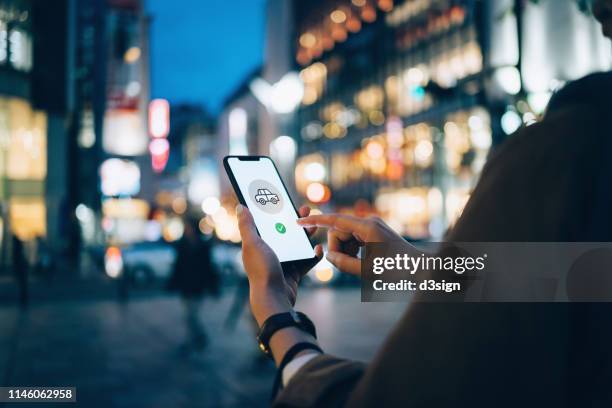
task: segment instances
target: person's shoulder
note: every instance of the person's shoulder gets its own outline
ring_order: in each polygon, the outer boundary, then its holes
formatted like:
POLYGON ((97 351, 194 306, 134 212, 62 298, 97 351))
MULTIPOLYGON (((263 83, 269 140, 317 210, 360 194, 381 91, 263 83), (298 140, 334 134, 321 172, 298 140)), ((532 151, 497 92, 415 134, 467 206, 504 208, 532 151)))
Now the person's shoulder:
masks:
POLYGON ((559 90, 553 94, 547 107, 547 115, 553 114, 559 111, 572 107, 588 106, 595 110, 606 107, 609 102, 610 95, 612 95, 612 71, 600 72, 593 73, 574 81, 569 82, 559 90))
POLYGON ((596 110, 585 104, 569 104, 564 107, 547 113, 541 121, 531 125, 523 127, 512 135, 492 153, 484 170, 515 164, 526 165, 525 158, 544 160, 557 158, 562 152, 572 152, 576 154, 586 148, 591 149, 601 142, 603 138, 610 137, 612 130, 612 123, 602 111, 596 110))

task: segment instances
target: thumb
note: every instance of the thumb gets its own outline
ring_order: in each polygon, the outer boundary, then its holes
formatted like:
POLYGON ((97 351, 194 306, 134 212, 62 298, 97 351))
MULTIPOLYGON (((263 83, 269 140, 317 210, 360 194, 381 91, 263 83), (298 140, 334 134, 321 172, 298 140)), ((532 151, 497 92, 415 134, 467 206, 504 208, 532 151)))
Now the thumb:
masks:
POLYGON ((341 271, 352 275, 359 276, 361 275, 361 260, 358 258, 349 256, 343 253, 335 251, 329 251, 326 256, 327 260, 333 264, 337 268, 341 271))
POLYGON ((236 211, 238 219, 238 224, 242 241, 246 243, 251 243, 259 239, 259 236, 252 216, 249 210, 243 205, 240 204, 236 206, 236 211))

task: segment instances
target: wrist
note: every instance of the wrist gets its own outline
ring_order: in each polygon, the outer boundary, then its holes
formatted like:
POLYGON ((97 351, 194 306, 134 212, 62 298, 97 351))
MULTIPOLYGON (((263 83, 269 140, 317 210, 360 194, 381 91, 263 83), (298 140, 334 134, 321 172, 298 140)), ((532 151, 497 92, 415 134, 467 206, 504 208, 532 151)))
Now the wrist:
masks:
POLYGON ((269 289, 261 289, 251 288, 250 293, 250 304, 253 315, 257 322, 259 327, 262 326, 266 319, 275 314, 287 312, 293 309, 286 295, 277 290, 269 289))
MULTIPOLYGON (((303 331, 296 327, 287 327, 276 332, 271 338, 269 343, 276 366, 279 366, 282 359, 290 348, 297 343, 306 342, 318 345, 317 340, 311 335, 303 331)), ((317 352, 311 349, 300 352, 296 357, 302 354, 317 352)))

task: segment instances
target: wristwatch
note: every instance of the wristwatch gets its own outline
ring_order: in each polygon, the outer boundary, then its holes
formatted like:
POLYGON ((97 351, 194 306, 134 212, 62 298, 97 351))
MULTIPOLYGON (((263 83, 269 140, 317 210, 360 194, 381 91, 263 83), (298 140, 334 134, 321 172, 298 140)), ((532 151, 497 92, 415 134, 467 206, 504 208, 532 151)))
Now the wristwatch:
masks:
POLYGON ((269 356, 270 354, 269 342, 274 333, 286 327, 296 327, 303 331, 308 333, 316 339, 316 330, 314 325, 310 319, 304 314, 299 312, 293 311, 276 314, 271 316, 265 320, 258 333, 257 338, 260 350, 269 356))

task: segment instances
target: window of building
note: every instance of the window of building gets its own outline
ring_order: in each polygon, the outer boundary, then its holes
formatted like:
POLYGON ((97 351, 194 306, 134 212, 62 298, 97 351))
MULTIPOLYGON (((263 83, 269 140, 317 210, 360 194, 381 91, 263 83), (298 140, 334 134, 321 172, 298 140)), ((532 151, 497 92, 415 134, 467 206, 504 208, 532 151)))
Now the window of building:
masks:
POLYGON ((11 29, 9 36, 10 58, 11 65, 16 69, 23 71, 30 71, 32 67, 32 39, 30 34, 26 31, 20 28, 11 29))
POLYGON ((7 26, 6 22, 2 20, 0 20, 0 64, 5 64, 8 56, 8 45, 7 38, 8 40, 7 26))
POLYGON ((11 180, 44 180, 46 176, 47 162, 46 147, 46 116, 44 112, 32 110, 30 105, 27 101, 16 98, 5 99, 0 97, 0 109, 3 113, 0 117, 0 129, 4 128, 8 129, 8 140, 2 140, 2 148, 5 152, 5 175, 11 180))
POLYGON ((10 224, 15 234, 22 240, 30 240, 38 236, 46 236, 46 207, 43 198, 33 197, 13 197, 9 199, 10 217, 10 224))

